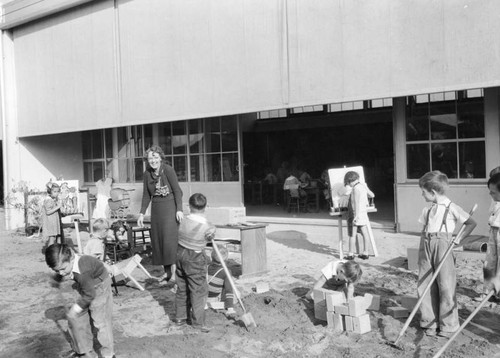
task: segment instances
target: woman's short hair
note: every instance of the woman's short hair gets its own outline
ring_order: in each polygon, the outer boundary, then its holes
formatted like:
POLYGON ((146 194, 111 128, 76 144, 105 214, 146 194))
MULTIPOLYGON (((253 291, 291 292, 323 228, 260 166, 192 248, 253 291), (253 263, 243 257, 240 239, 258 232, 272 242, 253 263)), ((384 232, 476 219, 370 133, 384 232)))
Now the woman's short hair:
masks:
POLYGON ((153 145, 147 149, 144 156, 144 160, 146 160, 147 161, 149 153, 157 153, 163 161, 165 159, 165 155, 163 149, 158 145, 153 145))
POLYGON ((439 194, 444 194, 448 186, 448 178, 445 174, 437 170, 435 171, 428 172, 422 176, 419 180, 419 186, 429 192, 432 192, 433 190, 439 194))

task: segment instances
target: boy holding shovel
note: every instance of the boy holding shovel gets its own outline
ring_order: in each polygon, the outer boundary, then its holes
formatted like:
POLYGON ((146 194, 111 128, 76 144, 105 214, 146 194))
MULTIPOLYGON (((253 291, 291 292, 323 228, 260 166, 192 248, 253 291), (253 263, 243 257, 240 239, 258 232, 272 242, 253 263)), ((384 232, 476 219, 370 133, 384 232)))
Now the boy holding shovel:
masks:
POLYGON ((186 216, 180 224, 179 231, 179 237, 176 263, 177 289, 175 301, 176 303, 176 319, 172 321, 179 326, 186 325, 191 314, 192 327, 205 333, 211 331, 205 324, 205 307, 208 295, 207 272, 207 267, 209 260, 204 251, 206 244, 214 237, 215 231, 215 227, 209 223, 204 214, 207 203, 206 197, 200 193, 195 193, 189 199, 190 214, 186 216))
POLYGON ((484 285, 486 293, 494 289, 496 294, 498 294, 500 290, 500 272, 497 272, 497 264, 499 259, 500 247, 500 235, 499 231, 500 225, 500 207, 498 204, 500 201, 500 173, 497 173, 491 176, 487 184, 488 186, 490 195, 496 205, 492 206, 488 222, 490 227, 489 234, 489 239, 487 252, 483 270, 484 276, 484 285))
MULTIPOLYGON (((425 292, 434 274, 434 270, 439 266, 449 246, 453 241, 452 235, 457 223, 463 223, 465 227, 461 238, 468 236, 476 226, 476 222, 461 208, 452 202, 445 194, 448 184, 448 177, 440 171, 432 171, 425 174, 420 178, 419 183, 424 200, 433 204, 429 207, 425 207, 418 221, 423 225, 420 243, 418 263, 419 267, 419 276, 417 289, 419 297, 425 292)), ((421 328, 425 330, 426 335, 431 336, 439 335, 445 337, 451 337, 459 327, 458 311, 456 300, 456 274, 455 261, 453 255, 448 255, 445 259, 439 272, 428 293, 423 297, 420 309, 421 316, 420 323, 421 328)))

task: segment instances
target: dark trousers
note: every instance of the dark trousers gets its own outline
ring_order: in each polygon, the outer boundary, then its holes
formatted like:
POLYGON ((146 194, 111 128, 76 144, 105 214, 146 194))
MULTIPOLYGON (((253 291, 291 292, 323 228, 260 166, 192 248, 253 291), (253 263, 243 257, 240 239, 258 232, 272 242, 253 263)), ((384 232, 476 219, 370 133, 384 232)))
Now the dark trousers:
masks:
POLYGON ((191 311, 192 326, 203 326, 205 323, 205 307, 208 294, 207 273, 207 267, 208 261, 204 252, 198 252, 183 247, 179 245, 177 250, 176 273, 176 282, 178 286, 176 294, 176 319, 186 319, 190 317, 190 311, 191 311))

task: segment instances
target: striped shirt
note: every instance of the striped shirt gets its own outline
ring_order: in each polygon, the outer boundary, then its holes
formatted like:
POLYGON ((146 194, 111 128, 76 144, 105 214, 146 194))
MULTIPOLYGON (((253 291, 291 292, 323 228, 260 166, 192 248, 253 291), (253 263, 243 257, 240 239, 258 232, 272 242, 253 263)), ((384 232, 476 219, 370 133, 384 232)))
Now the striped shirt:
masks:
POLYGON ((200 214, 193 214, 193 213, 186 216, 181 222, 179 228, 179 235, 178 242, 180 246, 196 251, 200 251, 205 248, 207 241, 210 241, 212 235, 215 231, 215 227, 207 221, 206 217, 200 214))

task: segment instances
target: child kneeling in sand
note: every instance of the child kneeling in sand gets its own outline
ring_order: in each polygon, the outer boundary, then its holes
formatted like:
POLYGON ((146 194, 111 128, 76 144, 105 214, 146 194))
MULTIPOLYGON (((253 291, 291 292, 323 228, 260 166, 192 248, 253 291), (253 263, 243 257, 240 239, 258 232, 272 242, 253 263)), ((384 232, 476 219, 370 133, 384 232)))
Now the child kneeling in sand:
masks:
POLYGON ((114 349, 112 323, 112 313, 113 303, 111 287, 111 279, 102 261, 92 256, 75 254, 66 244, 53 244, 46 249, 45 258, 47 265, 61 277, 69 277, 76 282, 80 297, 72 306, 67 313, 69 331, 72 339, 72 348, 76 356, 95 356, 93 349, 93 337, 91 323, 97 330, 97 337, 101 346, 100 351, 102 357, 114 357, 114 349))
MULTIPOLYGON (((208 297, 207 302, 219 302, 223 301, 226 311, 226 316, 231 317, 237 313, 234 309, 234 293, 228 277, 215 250, 213 250, 211 255, 212 261, 208 267, 208 297)), ((226 247, 218 245, 218 248, 223 260, 226 261, 228 257, 228 251, 226 247)))
POLYGON ((354 296, 354 284, 359 281, 362 275, 362 271, 360 266, 356 261, 334 260, 326 265, 321 271, 312 289, 306 294, 306 298, 312 299, 312 293, 314 289, 324 288, 336 291, 343 291, 347 299, 352 299, 354 296))

